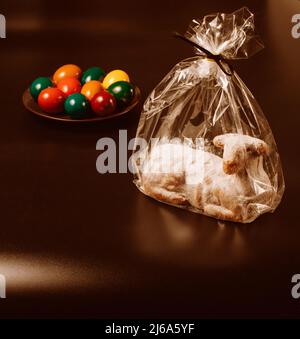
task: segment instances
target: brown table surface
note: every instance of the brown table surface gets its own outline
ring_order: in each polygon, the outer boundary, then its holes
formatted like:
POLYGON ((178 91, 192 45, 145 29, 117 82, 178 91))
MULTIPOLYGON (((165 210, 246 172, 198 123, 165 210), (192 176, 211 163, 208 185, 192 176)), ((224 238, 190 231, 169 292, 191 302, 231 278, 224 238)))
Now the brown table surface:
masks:
POLYGON ((7 39, 0 39, 1 108, 0 143, 1 157, 0 180, 1 184, 0 271, 7 279, 7 299, 0 301, 0 317, 224 317, 284 317, 300 315, 300 302, 291 298, 291 277, 300 271, 299 178, 299 147, 300 121, 299 117, 300 41, 291 37, 292 15, 300 12, 300 2, 296 0, 211 1, 74 1, 70 2, 33 0, 28 2, 2 0, 0 9, 7 19, 7 39), (230 12, 247 4, 256 14, 256 24, 267 48, 249 60, 235 62, 235 68, 262 106, 274 133, 282 159, 287 188, 283 201, 275 213, 263 216, 250 225, 227 224, 223 227, 215 220, 163 205, 143 196, 134 186, 130 174, 100 175, 96 170, 96 141, 104 136, 118 139, 119 129, 127 129, 129 138, 134 137, 141 107, 126 117, 92 125, 68 125, 36 118, 24 109, 21 99, 24 90, 36 76, 52 74, 59 65, 74 63, 86 68, 97 64, 108 70, 118 68, 127 70, 143 92, 143 100, 177 61, 193 55, 192 48, 171 37, 172 30, 184 32, 192 18, 217 11, 230 12))

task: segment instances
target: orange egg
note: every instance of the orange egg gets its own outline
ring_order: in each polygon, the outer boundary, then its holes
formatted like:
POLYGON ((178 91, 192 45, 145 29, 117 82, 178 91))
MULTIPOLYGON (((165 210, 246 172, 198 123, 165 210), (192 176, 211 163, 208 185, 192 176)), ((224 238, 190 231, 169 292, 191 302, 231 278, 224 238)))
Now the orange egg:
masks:
POLYGON ((68 64, 61 67, 54 73, 53 78, 53 82, 56 84, 58 84, 62 79, 67 78, 73 78, 80 79, 82 72, 82 70, 77 66, 72 64, 68 64))
POLYGON ((82 87, 81 94, 85 95, 85 96, 88 100, 92 100, 93 97, 98 93, 103 90, 103 87, 100 81, 93 80, 93 81, 88 82, 82 87))

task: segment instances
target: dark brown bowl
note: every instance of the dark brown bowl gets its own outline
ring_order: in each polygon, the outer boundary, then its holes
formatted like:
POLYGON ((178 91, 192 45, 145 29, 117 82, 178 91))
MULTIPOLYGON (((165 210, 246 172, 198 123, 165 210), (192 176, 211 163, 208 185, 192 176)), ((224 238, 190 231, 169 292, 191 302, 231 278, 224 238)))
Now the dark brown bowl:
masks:
POLYGON ((35 101, 30 94, 29 89, 26 90, 23 95, 23 103, 27 110, 31 112, 36 115, 46 119, 53 120, 68 122, 73 123, 78 123, 93 122, 102 121, 119 117, 128 113, 135 108, 141 99, 141 94, 140 90, 136 85, 135 90, 135 95, 133 100, 131 104, 123 110, 119 112, 118 111, 114 114, 105 117, 101 117, 91 114, 87 117, 82 119, 73 119, 65 113, 59 114, 50 114, 43 112, 35 101))

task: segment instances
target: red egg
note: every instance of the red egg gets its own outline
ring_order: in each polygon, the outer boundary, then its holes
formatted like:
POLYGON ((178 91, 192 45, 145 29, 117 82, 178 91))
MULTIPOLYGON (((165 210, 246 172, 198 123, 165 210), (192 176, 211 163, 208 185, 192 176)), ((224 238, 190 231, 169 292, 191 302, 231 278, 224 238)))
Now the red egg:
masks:
POLYGON ((69 77, 70 78, 65 78, 60 81, 57 86, 58 89, 62 91, 65 95, 67 97, 75 93, 80 93, 81 89, 81 84, 79 80, 78 79, 69 77))
POLYGON ((57 88, 47 88, 41 92, 38 98, 38 104, 43 111, 47 113, 53 114, 57 114, 63 112, 64 108, 65 96, 63 92, 57 88))
POLYGON ((116 101, 113 95, 107 91, 103 90, 95 95, 92 99, 91 102, 91 107, 94 113, 99 116, 107 116, 111 114, 115 111, 116 107, 116 101))

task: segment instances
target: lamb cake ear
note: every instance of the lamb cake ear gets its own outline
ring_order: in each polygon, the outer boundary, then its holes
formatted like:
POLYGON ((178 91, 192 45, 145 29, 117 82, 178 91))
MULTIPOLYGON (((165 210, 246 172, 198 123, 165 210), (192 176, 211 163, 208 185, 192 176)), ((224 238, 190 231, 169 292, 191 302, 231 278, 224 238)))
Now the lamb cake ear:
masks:
POLYGON ((226 174, 235 174, 244 169, 250 156, 260 156, 268 153, 269 151, 268 145, 263 141, 259 139, 245 135, 237 134, 226 134, 216 137, 213 141, 215 146, 224 150, 223 157, 223 169, 226 174))

